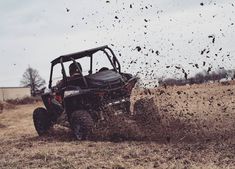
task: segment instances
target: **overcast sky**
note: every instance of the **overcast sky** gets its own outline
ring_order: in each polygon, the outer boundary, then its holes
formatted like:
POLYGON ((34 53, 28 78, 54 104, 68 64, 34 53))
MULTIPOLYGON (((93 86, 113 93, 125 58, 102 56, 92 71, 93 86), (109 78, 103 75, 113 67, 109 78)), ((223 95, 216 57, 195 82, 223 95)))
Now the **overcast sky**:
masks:
POLYGON ((74 52, 107 44, 112 47, 122 64, 123 70, 133 72, 135 75, 138 71, 145 79, 164 77, 183 77, 182 68, 191 76, 200 71, 206 70, 210 67, 214 70, 225 68, 226 69, 235 69, 235 4, 234 0, 204 0, 200 1, 196 0, 112 0, 108 1, 104 0, 42 0, 38 1, 34 0, 0 0, 0 17, 1 21, 0 32, 0 86, 19 86, 22 75, 27 67, 30 66, 37 69, 43 78, 48 82, 50 67, 50 61, 60 55, 74 52), (175 66, 180 67, 180 69, 175 68, 175 66), (151 73, 153 74, 144 76, 151 73))

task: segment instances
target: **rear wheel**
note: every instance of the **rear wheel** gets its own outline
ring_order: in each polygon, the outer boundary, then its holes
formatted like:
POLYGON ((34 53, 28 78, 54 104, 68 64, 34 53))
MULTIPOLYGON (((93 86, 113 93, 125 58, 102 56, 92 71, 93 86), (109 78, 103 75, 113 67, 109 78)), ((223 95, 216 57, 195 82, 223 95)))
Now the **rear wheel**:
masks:
POLYGON ((70 124, 75 136, 78 140, 83 140, 87 139, 92 132, 92 129, 94 125, 94 122, 92 118, 89 113, 85 110, 79 110, 74 112, 73 112, 70 118, 70 124))
POLYGON ((129 112, 130 114, 130 105, 131 105, 130 101, 127 101, 125 104, 125 108, 128 114, 129 112))
POLYGON ((45 135, 48 131, 52 125, 52 123, 50 115, 46 109, 39 107, 41 108, 36 108, 33 113, 33 119, 35 128, 39 136, 45 135))

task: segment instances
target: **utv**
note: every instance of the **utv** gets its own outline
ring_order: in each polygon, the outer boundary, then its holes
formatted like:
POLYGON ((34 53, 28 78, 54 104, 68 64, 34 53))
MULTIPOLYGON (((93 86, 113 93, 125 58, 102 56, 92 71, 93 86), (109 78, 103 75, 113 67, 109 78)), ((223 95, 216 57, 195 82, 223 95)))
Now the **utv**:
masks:
POLYGON ((96 122, 104 119, 102 112, 111 107, 116 114, 128 112, 130 111, 130 96, 133 88, 137 82, 137 78, 131 74, 122 72, 120 64, 113 51, 107 46, 104 46, 87 50, 58 57, 51 62, 51 68, 49 84, 49 88, 41 97, 46 108, 36 108, 33 113, 33 119, 35 128, 40 137, 41 136, 45 135, 54 124, 61 124, 71 128, 76 138, 80 140, 86 139, 92 134, 92 130, 96 122), (67 75, 66 67, 70 63, 69 71, 70 76, 67 75), (60 67, 56 73, 55 71, 55 66, 60 67), (57 83, 53 84, 56 78, 57 83), (87 69, 83 70, 85 66, 87 69), (58 72, 59 72, 59 79, 58 76, 58 72))

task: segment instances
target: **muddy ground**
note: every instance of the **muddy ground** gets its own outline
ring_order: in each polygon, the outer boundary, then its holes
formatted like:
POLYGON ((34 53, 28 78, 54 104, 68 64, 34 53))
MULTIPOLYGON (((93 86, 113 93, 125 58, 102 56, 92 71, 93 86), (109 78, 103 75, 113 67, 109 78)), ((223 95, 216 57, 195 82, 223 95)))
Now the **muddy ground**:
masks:
POLYGON ((32 116, 32 112, 35 107, 42 106, 40 102, 33 104, 13 106, 12 108, 4 109, 0 114, 0 168, 110 168, 116 169, 133 168, 235 168, 235 85, 209 84, 188 86, 160 88, 149 90, 133 92, 132 101, 137 103, 134 107, 137 109, 132 116, 109 117, 109 123, 100 122, 96 127, 92 138, 88 141, 79 142, 74 139, 70 130, 60 126, 55 126, 50 135, 42 138, 38 137, 33 125, 32 116))

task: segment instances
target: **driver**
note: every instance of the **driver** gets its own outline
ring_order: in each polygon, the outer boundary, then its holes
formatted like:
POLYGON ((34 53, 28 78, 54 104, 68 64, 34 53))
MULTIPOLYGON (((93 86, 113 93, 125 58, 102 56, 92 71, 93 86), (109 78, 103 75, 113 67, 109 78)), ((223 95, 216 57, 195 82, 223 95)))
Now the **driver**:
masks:
MULTIPOLYGON (((69 72, 70 78, 74 79, 72 77, 82 76, 82 75, 78 69, 75 63, 71 63, 69 66, 69 72)), ((64 87, 64 80, 62 80, 64 79, 60 80, 56 83, 56 87, 60 89, 60 88, 64 87)), ((82 67, 81 67, 80 63, 77 62, 78 65, 81 71, 82 71, 82 67)))
MULTIPOLYGON (((78 69, 75 63, 71 63, 69 66, 69 71, 70 77, 77 76, 82 76, 82 75, 78 69)), ((82 73, 82 68, 80 63, 76 62, 78 66, 82 73)))

